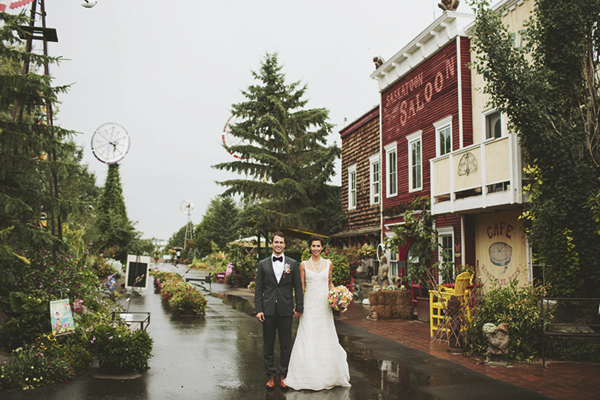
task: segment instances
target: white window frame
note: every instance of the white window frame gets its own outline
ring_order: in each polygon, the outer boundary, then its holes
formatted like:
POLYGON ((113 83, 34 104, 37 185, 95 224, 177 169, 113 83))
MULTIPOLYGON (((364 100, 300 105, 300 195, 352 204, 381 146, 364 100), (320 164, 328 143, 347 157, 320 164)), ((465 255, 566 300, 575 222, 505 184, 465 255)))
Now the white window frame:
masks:
POLYGON ((389 262, 388 279, 391 285, 391 283, 390 277, 398 277, 398 257, 399 249, 397 248, 393 248, 389 250, 388 255, 389 262))
POLYGON ((397 142, 393 142, 385 146, 386 158, 386 197, 388 198, 393 197, 398 195, 398 161, 397 142), (390 163, 390 159, 394 160, 394 164, 390 163))
POLYGON ((423 152, 422 131, 420 130, 406 137, 408 144, 408 171, 409 193, 419 191, 423 189, 423 152), (419 160, 413 160, 412 149, 413 145, 419 142, 420 149, 419 160), (413 181, 413 170, 414 166, 418 168, 420 179, 419 186, 413 181), (419 164, 415 164, 416 161, 419 164))
MULTIPOLYGON (((451 237, 451 240, 450 258, 449 262, 453 265, 455 264, 454 259, 454 243, 455 245, 454 231, 453 227, 441 227, 437 228, 437 232, 438 238, 437 238, 440 248, 443 249, 443 238, 451 237)), ((438 250, 438 261, 443 262, 442 252, 438 250)), ((438 283, 441 284, 442 282, 442 274, 438 272, 438 283)), ((456 277, 454 276, 451 278, 456 279, 456 277)))
POLYGON ((498 113, 500 117, 500 122, 501 134, 498 138, 506 136, 507 134, 504 114, 495 109, 491 109, 482 113, 482 131, 484 136, 484 140, 490 140, 497 139, 496 137, 492 137, 488 135, 488 118, 493 114, 498 113))
POLYGON ((369 158, 370 193, 370 205, 380 204, 381 194, 381 165, 379 152, 369 158), (375 166, 377 166, 377 171, 375 171, 375 166))
POLYGON ((357 164, 354 164, 348 167, 348 210, 356 209, 357 203, 357 164))
POLYGON ((436 147, 436 156, 439 157, 450 153, 453 151, 452 124, 452 115, 451 115, 433 123, 435 129, 436 147), (450 145, 450 149, 448 151, 442 148, 442 144, 440 138, 440 133, 448 128, 449 131, 449 137, 448 137, 450 145))

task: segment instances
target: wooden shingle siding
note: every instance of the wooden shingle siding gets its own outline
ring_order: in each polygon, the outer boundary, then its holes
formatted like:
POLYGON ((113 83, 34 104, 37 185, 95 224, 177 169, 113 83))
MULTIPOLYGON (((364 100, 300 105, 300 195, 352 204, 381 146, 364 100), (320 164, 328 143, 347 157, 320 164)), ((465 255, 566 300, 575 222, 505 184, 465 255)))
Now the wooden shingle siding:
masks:
MULTIPOLYGON (((369 158, 379 152, 379 107, 376 107, 340 132, 342 139, 342 207, 348 218, 342 230, 347 231, 380 226, 379 211, 379 204, 370 205, 370 167, 369 158), (357 183, 357 204, 355 209, 348 210, 348 167, 356 163, 357 183)), ((382 197, 380 194, 380 202, 382 197)))

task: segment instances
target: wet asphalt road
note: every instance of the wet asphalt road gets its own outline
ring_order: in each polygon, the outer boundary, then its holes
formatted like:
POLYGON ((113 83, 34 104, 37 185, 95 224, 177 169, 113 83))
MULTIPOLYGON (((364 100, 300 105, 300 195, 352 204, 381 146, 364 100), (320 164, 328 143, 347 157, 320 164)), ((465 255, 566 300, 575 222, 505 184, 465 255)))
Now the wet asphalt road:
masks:
MULTIPOLYGON (((212 284, 213 294, 204 291, 208 301, 206 316, 174 316, 162 306, 159 295, 153 293, 151 287, 143 292, 142 296, 132 298, 129 311, 151 311, 151 323, 148 329, 154 340, 153 357, 150 361, 150 369, 141 373, 137 379, 101 379, 97 368, 91 367, 88 373, 68 383, 27 391, 0 392, 0 399, 88 400, 115 399, 139 400, 152 399, 213 399, 222 400, 275 399, 325 399, 329 400, 398 399, 484 399, 489 400, 548 399, 540 394, 493 379, 463 367, 380 337, 342 321, 336 321, 340 341, 348 354, 352 388, 336 388, 322 392, 269 390, 265 388, 266 377, 262 360, 262 327, 253 315, 253 307, 248 301, 235 296, 219 294, 225 287, 219 284, 212 284)), ((186 272, 186 268, 179 268, 179 272, 186 272)))

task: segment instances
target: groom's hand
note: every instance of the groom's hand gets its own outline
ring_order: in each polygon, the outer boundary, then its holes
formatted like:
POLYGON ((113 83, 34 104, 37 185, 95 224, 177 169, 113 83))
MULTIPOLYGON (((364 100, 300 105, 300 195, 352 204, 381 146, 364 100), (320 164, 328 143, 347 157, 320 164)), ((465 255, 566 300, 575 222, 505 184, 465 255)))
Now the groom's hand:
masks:
POLYGON ((264 322, 265 319, 264 315, 265 314, 261 312, 256 314, 256 318, 261 322, 264 322))
POLYGON ((294 311, 293 314, 294 318, 298 318, 300 317, 302 313, 300 313, 296 311, 294 311))

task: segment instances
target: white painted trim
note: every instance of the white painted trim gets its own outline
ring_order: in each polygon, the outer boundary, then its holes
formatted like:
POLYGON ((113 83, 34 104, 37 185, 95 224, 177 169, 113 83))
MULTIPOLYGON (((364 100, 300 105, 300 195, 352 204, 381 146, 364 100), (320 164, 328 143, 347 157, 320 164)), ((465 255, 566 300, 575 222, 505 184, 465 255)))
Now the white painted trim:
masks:
POLYGON ((463 125, 463 113, 462 90, 462 79, 461 58, 461 54, 460 37, 456 37, 457 46, 456 44, 457 58, 457 68, 458 104, 459 142, 459 148, 463 148, 464 141, 463 134, 464 136, 463 125))
POLYGON ((348 174, 348 210, 352 210, 356 209, 358 201, 358 187, 357 164, 353 164, 347 168, 348 174), (351 176, 352 172, 354 175, 354 203, 352 206, 352 181, 351 176))
POLYGON ((424 181, 423 172, 423 149, 422 130, 420 130, 406 137, 407 141, 408 151, 408 192, 410 193, 422 190, 424 181), (420 158, 421 156, 420 164, 421 186, 413 188, 412 167, 413 162, 412 158, 411 145, 417 141, 420 142, 420 147, 421 151, 420 158))
POLYGON ((472 23, 475 17, 472 13, 461 13, 453 11, 445 11, 442 15, 435 20, 409 43, 371 74, 370 77, 378 81, 380 91, 383 91, 405 75, 444 46, 452 41, 455 37, 460 36, 466 37, 465 28, 472 23))
POLYGON ((386 198, 389 198, 397 196, 399 191, 398 184, 398 157, 397 142, 393 142, 385 146, 386 162, 386 198), (396 154, 396 158, 395 169, 396 175, 395 179, 396 183, 396 189, 395 193, 390 193, 390 182, 391 184, 390 175, 389 160, 389 156, 392 152, 396 154))
POLYGON ((452 131, 453 133, 452 127, 453 115, 448 116, 444 118, 434 122, 433 125, 435 129, 436 156, 437 157, 441 157, 450 154, 454 151, 453 146, 453 137, 452 131), (441 129, 448 126, 450 127, 450 141, 451 145, 450 148, 450 152, 443 155, 441 155, 441 150, 439 140, 439 136, 438 134, 441 129))
POLYGON ((381 171, 382 173, 382 167, 380 157, 380 152, 368 158, 369 160, 369 195, 370 205, 380 204, 382 201, 382 176, 381 171), (378 174, 379 176, 379 195, 378 193, 379 198, 377 202, 374 202, 374 198, 373 185, 374 181, 373 180, 374 173, 373 172, 373 165, 378 162, 379 168, 378 174))
POLYGON ((461 234, 461 265, 466 265, 466 258, 465 253, 466 255, 465 246, 465 228, 464 215, 461 215, 460 218, 461 226, 460 224, 461 234))

